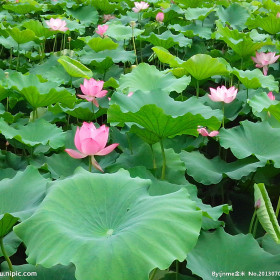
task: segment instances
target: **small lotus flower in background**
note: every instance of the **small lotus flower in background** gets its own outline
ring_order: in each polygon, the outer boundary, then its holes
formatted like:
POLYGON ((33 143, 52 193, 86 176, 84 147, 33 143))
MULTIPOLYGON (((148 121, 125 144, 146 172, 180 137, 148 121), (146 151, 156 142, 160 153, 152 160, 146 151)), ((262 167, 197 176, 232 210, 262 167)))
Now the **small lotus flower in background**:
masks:
POLYGON ((129 92, 127 96, 127 97, 131 97, 134 93, 135 92, 129 92))
POLYGON ((104 97, 107 93, 108 92, 107 90, 103 90, 104 81, 96 81, 95 79, 91 78, 90 80, 84 79, 84 83, 80 85, 81 90, 83 94, 84 95, 77 95, 80 97, 87 100, 87 101, 92 102, 98 107, 99 107, 99 105, 96 99, 96 98, 100 98, 104 97))
POLYGON ((109 26, 105 24, 106 25, 98 25, 96 32, 98 34, 102 37, 103 37, 106 32, 107 31, 109 26))
POLYGON ((224 86, 220 87, 217 87, 217 89, 210 88, 210 90, 211 94, 208 94, 209 97, 212 101, 217 102, 231 103, 236 97, 237 93, 238 90, 233 86, 228 89, 224 86))
POLYGON ((276 18, 280 18, 280 12, 277 12, 276 17, 276 18))
POLYGON ((270 92, 266 95, 268 96, 270 100, 275 100, 275 97, 272 92, 270 92))
POLYGON ((159 12, 156 16, 156 21, 161 22, 159 23, 163 22, 164 18, 164 13, 163 12, 159 12))
POLYGON ((112 152, 119 144, 115 143, 105 147, 107 143, 109 134, 109 127, 103 125, 97 129, 94 124, 90 123, 84 122, 81 128, 77 127, 74 140, 75 145, 78 151, 71 149, 64 149, 72 158, 80 159, 85 157, 90 156, 91 164, 97 169, 102 172, 104 172, 101 167, 97 162, 94 157, 95 155, 99 156, 103 156, 108 154, 112 152))
POLYGON ((113 19, 117 18, 113 15, 109 14, 104 14, 103 17, 103 23, 105 23, 110 20, 113 19))
POLYGON ((52 18, 48 21, 46 21, 46 23, 49 27, 51 30, 56 31, 61 31, 63 32, 68 30, 68 28, 66 26, 66 21, 64 20, 62 20, 58 18, 56 19, 52 18))
POLYGON ((142 10, 148 9, 149 5, 149 4, 143 1, 139 2, 134 2, 135 7, 132 8, 132 10, 136 13, 140 12, 142 10))
POLYGON ((209 133, 208 132, 205 128, 201 127, 203 128, 198 128, 197 130, 199 133, 200 134, 203 136, 207 136, 212 137, 217 136, 219 133, 219 131, 213 131, 209 133))
POLYGON ((263 73, 266 77, 268 70, 268 65, 275 63, 279 57, 279 55, 275 56, 276 53, 274 52, 265 53, 263 52, 260 53, 256 52, 256 57, 251 57, 254 62, 256 63, 256 67, 259 68, 263 68, 263 73))

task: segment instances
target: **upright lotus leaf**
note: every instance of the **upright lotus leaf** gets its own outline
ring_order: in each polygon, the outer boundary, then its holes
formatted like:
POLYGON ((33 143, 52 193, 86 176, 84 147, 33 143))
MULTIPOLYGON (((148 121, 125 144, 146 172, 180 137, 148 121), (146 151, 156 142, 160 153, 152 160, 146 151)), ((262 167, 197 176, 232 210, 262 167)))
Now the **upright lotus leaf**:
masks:
POLYGON ((29 42, 29 41, 33 41, 35 38, 36 37, 34 32, 33 31, 28 29, 20 31, 17 27, 15 27, 11 29, 7 29, 7 31, 12 38, 19 44, 23 44, 29 42))
POLYGON ((245 29, 247 27, 246 22, 249 17, 250 17, 249 10, 243 6, 237 3, 232 3, 229 7, 225 8, 222 7, 224 6, 220 6, 218 12, 217 10, 217 15, 221 22, 225 24, 229 24, 232 27, 236 29, 241 30, 245 29))
POLYGON ((179 93, 183 91, 187 86, 190 82, 190 77, 175 78, 173 74, 169 72, 167 74, 160 71, 153 65, 151 65, 144 63, 140 63, 130 74, 122 75, 119 80, 120 85, 119 89, 121 90, 127 88, 128 90, 133 92, 137 90, 146 91, 151 91, 159 89, 168 93, 172 91, 175 91, 179 93))
POLYGON ((176 45, 180 45, 178 46, 183 47, 191 46, 192 40, 185 37, 183 34, 179 33, 178 35, 174 35, 171 31, 167 30, 159 35, 152 32, 147 36, 141 36, 142 39, 151 43, 155 46, 164 47, 162 48, 168 49, 176 45))
POLYGON ((230 72, 230 66, 227 62, 227 61, 222 58, 213 58, 210 56, 206 54, 196 54, 183 63, 181 66, 196 79, 201 80, 209 78, 212 76, 217 75, 228 75, 230 72))
POLYGON ((15 217, 8 213, 4 213, 6 214, 0 214, 0 239, 1 239, 7 235, 7 234, 11 232, 13 227, 17 222, 20 219, 16 217, 15 217))
POLYGON ((219 140, 222 147, 226 148, 230 148, 232 152, 236 157, 240 159, 245 158, 251 155, 254 155, 261 161, 273 160, 275 168, 280 168, 280 143, 278 140, 280 136, 280 128, 273 128, 266 122, 254 123, 246 120, 246 121, 241 122, 241 126, 239 126, 229 129, 221 129, 219 136, 219 140))
POLYGON ((4 4, 3 7, 4 9, 20 14, 25 14, 37 12, 43 9, 42 8, 36 1, 27 1, 29 2, 18 3, 4 4))
MULTIPOLYGON (((253 278, 262 278, 261 272, 275 271, 277 274, 280 268, 280 256, 274 256, 266 252, 261 248, 259 246, 258 242, 250 235, 239 234, 234 236, 228 234, 221 228, 213 232, 202 232, 196 246, 187 257, 187 267, 195 274, 206 280, 212 280, 216 278, 224 279, 228 278, 249 280, 253 278)), ((277 279, 278 277, 276 273, 272 279, 277 279)))
POLYGON ((33 31, 37 37, 42 38, 47 38, 53 35, 54 33, 54 32, 44 26, 43 25, 40 21, 32 19, 32 20, 27 21, 23 23, 23 26, 29 30, 33 31))
POLYGON ((194 19, 203 20, 213 11, 213 9, 212 7, 208 8, 206 7, 202 7, 204 8, 187 8, 185 14, 185 18, 188 20, 196 20, 194 19))
MULTIPOLYGON (((38 266, 34 266, 30 264, 25 264, 21 265, 14 265, 13 267, 15 272, 21 273, 22 276, 25 271, 27 273, 29 280, 44 280, 48 279, 55 280, 76 280, 75 275, 75 267, 72 265, 67 266, 57 265, 50 268, 46 268, 39 265, 38 266)), ((7 263, 6 262, 1 264, 1 269, 2 273, 8 272, 9 270, 7 263)), ((3 276, 5 277, 0 277, 4 280, 8 280, 11 278, 3 276)), ((28 277, 24 276, 24 278, 21 278, 15 277, 15 279, 25 280, 24 279, 28 277)))
POLYGON ((279 92, 279 82, 275 80, 273 76, 272 75, 266 76, 265 77, 260 69, 248 70, 242 71, 244 70, 238 70, 237 68, 233 68, 233 69, 232 73, 236 76, 237 76, 240 82, 247 88, 251 88, 255 89, 260 87, 265 88, 269 89, 267 90, 279 92))
POLYGON ((162 47, 153 47, 152 49, 156 54, 159 60, 163 63, 165 63, 170 65, 170 67, 179 67, 183 62, 182 60, 175 56, 170 53, 169 51, 162 47))
POLYGON ((278 34, 276 33, 280 32, 280 19, 273 14, 269 14, 268 16, 258 16, 254 19, 249 19, 247 25, 248 25, 250 29, 255 28, 261 28, 267 32, 271 34, 278 34))
POLYGON ((184 34, 185 36, 190 37, 198 36, 198 37, 209 40, 210 38, 211 40, 212 33, 213 33, 211 28, 208 26, 201 26, 201 24, 198 24, 194 22, 190 23, 192 24, 184 25, 177 24, 171 25, 169 25, 169 28, 174 29, 174 30, 184 34))
POLYGON ((104 13, 104 14, 108 14, 112 13, 117 9, 121 10, 119 4, 117 4, 110 2, 107 0, 96 0, 91 2, 91 4, 98 10, 104 13))
POLYGON ((20 220, 24 220, 31 216, 35 209, 39 206, 45 195, 47 180, 42 177, 39 173, 38 170, 31 166, 28 166, 24 172, 19 171, 15 177, 11 179, 5 179, 0 182, 0 215, 8 213, 15 217, 19 218, 20 220))
MULTIPOLYGON (((9 257, 13 255, 17 252, 17 249, 22 242, 20 238, 12 231, 10 233, 6 235, 3 239, 3 243, 6 253, 9 257)), ((0 257, 3 257, 3 254, 1 248, 0 251, 0 257)), ((18 219, 17 217, 16 219, 18 219)))
POLYGON ((273 239, 277 244, 280 244, 280 228, 271 202, 267 192, 264 184, 260 183, 258 184, 254 184, 254 193, 255 203, 259 201, 259 207, 256 211, 258 219, 264 229, 273 239))
POLYGON ((227 163, 220 158, 221 157, 216 157, 212 159, 207 159, 204 155, 197 151, 190 152, 182 151, 180 155, 181 159, 185 162, 186 166, 186 170, 187 174, 193 177, 196 181, 205 185, 218 184, 222 180, 225 175, 234 180, 239 180, 243 177, 248 175, 253 172, 255 172, 257 168, 265 166, 266 162, 262 162, 257 160, 253 158, 248 158, 229 163, 227 163), (201 170, 205 170, 202 173, 201 170), (207 174, 207 176, 204 175, 207 174))
POLYGON ((201 212, 197 210, 194 202, 189 199, 188 191, 182 189, 173 193, 162 196, 150 196, 148 192, 151 181, 138 178, 131 178, 127 171, 122 170, 113 174, 93 174, 82 171, 67 179, 57 181, 50 190, 40 208, 32 217, 14 228, 15 232, 24 242, 27 247, 28 262, 35 265, 40 264, 46 267, 50 267, 59 263, 63 265, 73 263, 76 268, 75 276, 77 280, 84 280, 88 279, 97 280, 109 279, 113 280, 128 279, 142 280, 147 279, 150 272, 156 267, 166 269, 176 259, 182 261, 195 244, 198 237, 201 225, 201 212), (110 262, 109 268, 103 265, 110 262))
POLYGON ((74 76, 72 77, 85 78, 90 79, 92 76, 93 75, 91 70, 78 61, 66 56, 61 56, 57 61, 62 65, 69 75, 74 76))
POLYGON ((270 38, 265 41, 256 42, 251 39, 250 37, 250 33, 242 33, 237 30, 231 30, 227 27, 223 27, 222 23, 219 21, 216 22, 217 28, 217 32, 221 35, 221 39, 226 42, 229 47, 231 48, 239 55, 243 58, 248 56, 255 55, 255 52, 265 45, 272 45, 270 38))
POLYGON ((144 32, 145 31, 134 27, 133 30, 131 26, 125 26, 120 22, 115 22, 115 21, 111 23, 107 23, 109 26, 107 32, 106 30, 106 35, 118 41, 127 40, 131 39, 133 36, 136 37, 144 32))
POLYGON ((99 17, 97 10, 92 6, 88 6, 84 5, 74 9, 66 9, 67 14, 77 19, 83 24, 86 26, 94 25, 98 23, 99 17))
POLYGON ((65 134, 62 130, 63 129, 56 126, 56 125, 52 124, 47 121, 43 119, 38 119, 24 126, 22 125, 16 125, 16 127, 10 126, 2 119, 0 119, 0 132, 4 135, 6 139, 15 139, 22 143, 23 143, 29 146, 47 145, 54 149, 57 149, 64 146, 65 134))
POLYGON ((275 13, 280 12, 280 6, 275 1, 271 0, 266 0, 263 2, 263 6, 267 9, 275 13))
POLYGON ((92 37, 94 38, 88 37, 90 38, 84 37, 79 38, 79 39, 87 43, 88 46, 96 52, 98 52, 106 50, 112 50, 117 48, 118 46, 118 44, 116 43, 111 39, 107 37, 103 38, 99 37, 92 37))
POLYGON ((72 107, 76 99, 73 89, 72 91, 63 87, 59 87, 57 82, 47 81, 48 82, 43 81, 42 83, 42 78, 33 74, 28 75, 24 75, 18 72, 14 72, 9 75, 7 88, 19 91, 19 93, 23 95, 33 108, 48 106, 59 102, 67 106, 72 107))

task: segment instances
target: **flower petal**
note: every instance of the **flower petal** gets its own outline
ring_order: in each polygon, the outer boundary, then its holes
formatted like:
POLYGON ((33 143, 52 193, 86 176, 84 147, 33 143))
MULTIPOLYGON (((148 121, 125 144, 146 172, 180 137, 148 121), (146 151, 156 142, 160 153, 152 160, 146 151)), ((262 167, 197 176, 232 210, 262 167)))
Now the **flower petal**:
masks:
POLYGON ((85 155, 75 150, 71 149, 65 149, 66 152, 73 158, 79 159, 84 158, 88 155, 85 155))
POLYGON ((105 148, 101 150, 97 153, 96 154, 96 155, 101 156, 106 155, 112 152, 119 144, 117 143, 110 145, 105 148))

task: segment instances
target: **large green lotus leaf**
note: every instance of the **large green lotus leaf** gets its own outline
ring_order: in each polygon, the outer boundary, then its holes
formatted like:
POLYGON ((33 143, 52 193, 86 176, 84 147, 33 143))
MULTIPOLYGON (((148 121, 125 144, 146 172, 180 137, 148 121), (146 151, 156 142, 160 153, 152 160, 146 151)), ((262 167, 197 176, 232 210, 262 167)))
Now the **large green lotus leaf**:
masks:
POLYGON ((185 36, 190 37, 198 36, 198 37, 209 40, 210 39, 213 32, 212 31, 210 27, 206 26, 201 26, 201 24, 192 23, 188 25, 178 25, 180 24, 169 25, 169 28, 175 29, 174 30, 184 34, 185 36))
POLYGON ((85 5, 81 6, 76 9, 66 9, 67 14, 77 19, 83 24, 86 26, 94 25, 97 24, 98 20, 99 20, 99 16, 97 10, 92 6, 88 6, 85 5))
MULTIPOLYGON (((248 235, 239 234, 235 236, 227 234, 222 228, 211 233, 202 232, 196 246, 187 257, 187 267, 195 274, 199 276, 204 280, 212 280, 215 278, 228 278, 249 280, 253 278, 262 278, 259 272, 277 271, 278 272, 280 268, 280 256, 274 256, 266 252, 261 248, 259 246, 256 240, 250 234, 248 235), (249 272, 257 274, 250 276, 249 272), (224 273, 233 273, 229 276, 224 273), (234 273, 239 272, 238 275, 234 273)), ((277 279, 277 275, 276 278, 272 276, 272 279, 277 279)))
POLYGON ((28 262, 32 264, 39 264, 48 267, 58 264, 66 265, 72 262, 76 267, 76 280, 86 279, 99 280, 108 279, 115 280, 132 278, 136 280, 148 279, 149 272, 154 268, 166 269, 176 259, 182 261, 195 244, 198 237, 201 225, 201 212, 196 210, 196 204, 189 199, 188 191, 182 189, 177 192, 162 196, 149 196, 148 191, 151 181, 138 178, 131 178, 127 171, 122 170, 113 174, 93 174, 86 172, 80 172, 68 179, 57 181, 51 189, 41 206, 32 217, 14 228, 15 232, 24 242, 27 247, 28 262), (108 262, 111 264, 109 268, 103 265, 108 262))
POLYGON ((43 26, 43 25, 40 21, 32 19, 32 20, 27 21, 23 23, 23 26, 29 30, 33 31, 37 37, 47 38, 53 35, 54 33, 54 32, 47 28, 43 26))
POLYGON ((221 157, 216 157, 212 159, 208 159, 202 154, 197 151, 191 152, 181 151, 181 159, 185 162, 186 166, 186 170, 187 174, 193 177, 196 181, 205 185, 218 184, 222 180, 225 175, 234 180, 239 180, 243 177, 248 175, 253 172, 255 172, 257 168, 262 167, 267 163, 265 162, 261 162, 253 158, 248 158, 229 163, 227 163, 220 158, 221 157), (203 172, 200 171, 203 170, 203 172), (204 175, 207 174, 207 176, 204 175))
POLYGON ((212 76, 217 75, 228 75, 230 71, 230 65, 222 58, 213 58, 210 56, 206 54, 198 54, 193 56, 186 61, 180 66, 182 67, 195 78, 198 80, 201 80, 209 78, 212 76))
POLYGON ((19 14, 26 14, 34 12, 37 12, 41 10, 42 9, 37 2, 33 1, 29 1, 29 4, 28 2, 22 3, 15 3, 2 5, 4 9, 12 11, 19 14))
POLYGON ((202 0, 177 0, 176 3, 180 3, 181 4, 186 8, 195 8, 200 7, 203 2, 204 4, 204 1, 202 0))
POLYGON ((175 91, 179 93, 183 91, 191 81, 190 77, 183 77, 178 79, 174 77, 174 75, 170 72, 166 74, 158 70, 154 65, 150 65, 145 63, 140 63, 130 74, 122 75, 119 81, 120 85, 119 89, 121 90, 126 88, 130 91, 134 91, 139 90, 152 92, 153 90, 160 89, 165 92, 175 91))
POLYGON ((15 139, 22 143, 23 143, 29 146, 47 145, 54 149, 57 149, 64 146, 65 134, 62 130, 63 129, 56 126, 56 125, 52 124, 47 121, 43 119, 38 119, 24 126, 22 125, 15 125, 15 127, 10 126, 2 119, 0 119, 0 132, 4 135, 6 139, 15 139))
POLYGON ((265 234, 260 240, 260 244, 263 249, 269 253, 273 255, 280 255, 280 244, 277 244, 269 234, 265 234))
POLYGON ((272 75, 266 76, 265 77, 260 69, 248 70, 242 71, 244 70, 239 70, 236 68, 232 68, 235 69, 231 72, 236 76, 237 76, 241 83, 243 83, 246 88, 251 88, 255 89, 260 87, 265 88, 266 88, 271 91, 274 91, 279 92, 279 84, 277 80, 276 82, 274 78, 272 75))
POLYGON ((255 204, 258 202, 259 206, 256 211, 258 219, 264 229, 273 239, 277 244, 280 244, 280 229, 271 201, 267 192, 264 184, 260 183, 261 184, 254 184, 254 192, 255 204))
POLYGON ((280 7, 278 3, 272 0, 266 0, 263 2, 263 6, 267 9, 275 13, 280 12, 280 7))
POLYGON ((92 76, 92 71, 88 68, 78 61, 71 58, 67 56, 61 56, 57 61, 62 65, 69 75, 74 76, 72 77, 85 78, 90 79, 92 76))
POLYGON ((0 239, 1 239, 7 235, 7 234, 11 232, 13 227, 17 222, 20 219, 16 217, 15 217, 8 213, 4 213, 6 214, 0 214, 0 239))
POLYGON ((170 67, 178 67, 184 62, 181 60, 177 57, 171 54, 169 51, 162 47, 153 47, 152 49, 156 54, 159 60, 162 62, 170 65, 170 67))
POLYGON ((255 28, 261 28, 267 32, 271 34, 275 34, 279 32, 280 32, 280 19, 273 14, 269 14, 269 15, 264 17, 262 16, 258 16, 254 19, 249 20, 247 23, 250 29, 255 28))
POLYGON ((188 20, 192 20, 196 19, 201 20, 205 19, 213 10, 212 6, 211 8, 204 7, 202 8, 190 8, 186 9, 185 16, 186 19, 188 20))
POLYGON ((27 162, 25 157, 23 156, 19 156, 9 151, 6 151, 0 150, 0 167, 1 171, 6 168, 11 168, 15 170, 21 170, 26 168, 27 166, 27 162))
POLYGON ((98 10, 102 11, 102 13, 107 14, 113 13, 116 9, 122 10, 121 9, 121 7, 117 4, 110 2, 107 0, 93 0, 95 1, 91 1, 91 4, 98 10))
POLYGON ((87 43, 87 44, 90 48, 96 52, 98 52, 106 50, 112 50, 117 48, 118 46, 118 44, 116 43, 111 39, 107 37, 103 38, 99 37, 90 38, 92 37, 86 38, 88 37, 80 37, 79 39, 87 43))
POLYGON ((238 54, 243 58, 248 56, 255 55, 255 52, 265 45, 272 45, 272 43, 270 39, 266 40, 267 41, 256 42, 251 39, 249 33, 242 33, 237 30, 231 30, 227 27, 223 27, 222 23, 218 21, 216 22, 217 28, 217 32, 221 35, 221 39, 225 41, 229 47, 230 47, 238 54))
MULTIPOLYGON (((14 265, 13 267, 15 272, 21 273, 21 275, 25 272, 31 274, 24 274, 29 276, 15 276, 14 279, 19 280, 26 280, 27 277, 30 280, 76 280, 75 275, 75 267, 72 265, 67 266, 57 265, 53 267, 49 268, 45 268, 39 265, 38 266, 34 266, 30 264, 26 264, 22 265, 14 265)), ((7 263, 6 262, 1 264, 1 271, 4 272, 8 272, 9 270, 7 263)), ((8 280, 11 278, 3 276, 5 277, 0 277, 4 280, 8 280)))
POLYGON ((273 160, 275 168, 280 168, 280 154, 277 152, 280 151, 280 142, 277 140, 280 136, 280 128, 273 128, 266 122, 254 123, 246 120, 246 121, 241 122, 241 126, 239 126, 229 129, 221 129, 219 136, 219 140, 222 147, 226 148, 230 148, 234 155, 239 159, 245 158, 251 155, 254 155, 261 161, 273 160))
POLYGON ((221 22, 229 24, 231 27, 237 29, 242 30, 247 27, 246 22, 249 17, 250 17, 249 10, 243 6, 240 5, 236 3, 234 3, 227 7, 226 9, 221 6, 217 12, 217 15, 221 22))
MULTIPOLYGON (((22 242, 19 237, 18 238, 12 230, 11 232, 4 237, 3 240, 4 247, 8 256, 11 256, 15 254, 17 250, 17 249, 21 243, 22 242)), ((3 257, 3 254, 1 248, 0 249, 0 257, 3 257)))
POLYGON ((186 47, 191 45, 192 41, 191 39, 186 38, 183 34, 179 33, 178 35, 175 35, 168 30, 162 33, 163 34, 158 35, 154 33, 153 32, 148 35, 150 36, 142 36, 140 37, 144 39, 144 41, 147 41, 151 43, 155 46, 164 47, 162 48, 168 49, 174 46, 174 45, 178 45, 181 47, 186 47))
POLYGON ((7 178, 12 178, 16 175, 17 171, 11 168, 4 168, 6 169, 1 169, 0 180, 7 178))
POLYGON ((66 105, 66 106, 73 107, 76 98, 74 94, 75 90, 70 90, 62 87, 58 87, 58 83, 49 81, 45 82, 41 82, 38 76, 32 74, 28 75, 24 75, 18 72, 14 72, 9 75, 8 84, 8 88, 15 89, 19 91, 27 100, 32 106, 34 108, 42 107, 57 103, 59 102, 66 105))
POLYGON ((17 27, 15 27, 11 29, 7 29, 8 34, 19 44, 23 44, 29 42, 29 41, 33 41, 35 38, 36 37, 34 32, 33 31, 28 29, 20 31, 17 27))
POLYGON ((101 62, 109 58, 111 60, 115 63, 123 62, 127 62, 134 63, 135 61, 135 55, 133 51, 126 51, 122 48, 120 47, 114 50, 108 50, 97 52, 93 51, 90 47, 86 46, 80 53, 80 59, 82 63, 89 65, 92 61, 101 62))
MULTIPOLYGON (((115 22, 115 21, 111 23, 107 23, 107 25, 109 25, 107 32, 106 30, 106 35, 113 38, 118 41, 128 40, 132 38, 132 27, 130 26, 125 26, 120 22, 115 22)), ((144 32, 145 31, 137 28, 133 28, 133 33, 134 37, 136 37, 144 32)))
POLYGON ((38 170, 33 167, 29 166, 24 172, 19 171, 15 177, 11 179, 5 179, 0 181, 0 215, 5 213, 9 213, 15 217, 21 218, 19 220, 24 220, 30 216, 40 204, 43 199, 45 195, 47 180, 42 177, 39 173, 38 170))

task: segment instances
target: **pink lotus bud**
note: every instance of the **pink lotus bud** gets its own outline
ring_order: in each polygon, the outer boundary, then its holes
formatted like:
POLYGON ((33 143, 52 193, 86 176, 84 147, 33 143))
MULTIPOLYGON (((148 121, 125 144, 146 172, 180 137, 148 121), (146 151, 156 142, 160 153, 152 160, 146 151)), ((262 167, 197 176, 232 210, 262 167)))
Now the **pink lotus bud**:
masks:
POLYGON ((106 25, 98 25, 96 32, 98 34, 102 37, 103 37, 107 30, 109 26, 105 24, 106 25))
POLYGON ((212 137, 217 136, 219 133, 219 131, 213 131, 209 133, 208 132, 205 128, 198 128, 197 130, 199 133, 200 134, 203 136, 208 137, 206 136, 212 137))
POLYGON ((57 19, 51 18, 49 21, 45 21, 47 25, 48 25, 51 30, 56 31, 61 31, 63 32, 68 30, 68 28, 66 26, 66 21, 64 20, 62 20, 58 18, 57 19))
POLYGON ((103 23, 105 23, 110 20, 113 19, 117 18, 113 15, 109 14, 104 14, 103 17, 103 23))
POLYGON ((280 12, 277 12, 276 17, 276 18, 280 18, 280 12))
POLYGON ((108 154, 112 152, 119 144, 116 143, 105 147, 107 143, 109 134, 109 127, 103 125, 97 129, 94 124, 90 123, 84 122, 81 128, 77 127, 77 128, 74 140, 75 145, 78 151, 71 149, 64 149, 71 157, 78 159, 84 158, 90 155, 92 165, 97 169, 102 172, 104 172, 100 166, 97 162, 94 157, 95 155, 99 156, 103 156, 108 154))
POLYGON ((86 101, 92 102, 97 106, 95 107, 99 107, 99 105, 96 99, 96 98, 100 98, 104 97, 107 93, 108 92, 107 90, 103 90, 104 81, 98 81, 92 78, 90 80, 84 79, 84 84, 81 84, 80 87, 83 94, 83 95, 78 94, 78 96, 82 98, 88 100, 86 101))
POLYGON ((159 12, 156 16, 156 20, 159 22, 163 22, 164 18, 164 13, 163 12, 159 12))
POLYGON ((270 100, 275 100, 275 97, 272 92, 270 92, 266 95, 268 96, 270 100))
POLYGON ((231 103, 236 97, 237 93, 238 90, 233 86, 228 89, 224 86, 220 86, 222 87, 217 87, 217 89, 210 88, 210 90, 211 94, 208 94, 209 97, 212 101, 217 102, 231 103))
POLYGON ((260 53, 256 52, 256 57, 251 57, 252 60, 256 63, 256 67, 259 68, 263 68, 263 73, 266 77, 268 70, 268 65, 275 63, 279 57, 279 55, 275 56, 276 53, 274 52, 265 53, 263 52, 260 53))
POLYGON ((254 209, 259 209, 261 206, 261 201, 259 198, 255 203, 254 207, 256 208, 254 209))

